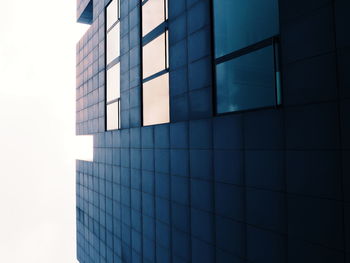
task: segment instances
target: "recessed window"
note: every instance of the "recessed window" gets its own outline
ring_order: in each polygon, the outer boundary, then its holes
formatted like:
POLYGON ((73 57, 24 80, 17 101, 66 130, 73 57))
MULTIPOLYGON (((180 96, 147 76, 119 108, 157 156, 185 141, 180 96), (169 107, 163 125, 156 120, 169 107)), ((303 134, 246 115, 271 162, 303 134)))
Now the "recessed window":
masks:
POLYGON ((106 8, 106 67, 106 130, 112 130, 120 128, 120 21, 119 19, 120 15, 119 6, 120 8, 119 0, 112 0, 106 8))
POLYGON ((143 99, 143 125, 151 125, 169 122, 169 100, 168 53, 167 0, 149 0, 142 2, 142 66, 142 81, 143 85, 142 89, 143 99))
POLYGON ((280 104, 280 79, 278 60, 278 41, 279 27, 278 0, 250 0, 252 1, 240 0, 235 1, 229 0, 214 0, 214 25, 216 80, 216 110, 217 114, 273 106, 280 104))

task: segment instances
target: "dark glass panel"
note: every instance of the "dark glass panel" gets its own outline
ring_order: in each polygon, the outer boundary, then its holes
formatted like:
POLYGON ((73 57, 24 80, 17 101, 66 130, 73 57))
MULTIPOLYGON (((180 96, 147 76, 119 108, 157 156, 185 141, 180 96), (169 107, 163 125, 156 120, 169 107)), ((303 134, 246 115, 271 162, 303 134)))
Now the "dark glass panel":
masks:
POLYGON ((278 0, 214 0, 214 19, 215 41, 215 57, 217 58, 256 43, 273 36, 277 35, 279 32, 279 23, 278 0))
POLYGON ((267 47, 220 64, 216 66, 216 84, 217 106, 217 113, 223 113, 235 111, 251 109, 276 105, 275 88, 275 80, 274 53, 273 46, 269 46, 267 47))

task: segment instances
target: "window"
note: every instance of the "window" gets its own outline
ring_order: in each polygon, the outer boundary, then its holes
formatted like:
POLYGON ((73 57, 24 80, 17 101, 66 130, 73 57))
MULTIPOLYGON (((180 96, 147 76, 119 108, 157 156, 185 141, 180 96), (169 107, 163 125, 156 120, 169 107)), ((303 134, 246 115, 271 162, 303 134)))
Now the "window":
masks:
POLYGON ((143 1, 142 12, 142 35, 144 36, 146 35, 159 25, 161 24, 167 19, 166 14, 166 1, 164 0, 150 0, 146 1, 143 1))
POLYGON ((168 57, 167 7, 167 0, 143 0, 142 3, 142 81, 143 107, 143 125, 151 125, 169 122, 169 79, 168 72, 169 68, 168 57))
POLYGON ((220 114, 229 112, 253 109, 274 106, 281 104, 280 79, 278 57, 278 41, 279 27, 278 0, 250 0, 252 1, 240 0, 235 1, 229 0, 214 0, 214 33, 215 49, 214 53, 215 59, 216 85, 216 113, 220 114))
POLYGON ((120 11, 119 0, 112 0, 106 8, 106 76, 106 130, 112 130, 120 128, 120 21, 119 19, 120 15, 120 11))
POLYGON ((166 69, 167 67, 165 59, 166 55, 165 38, 165 33, 162 33, 162 34, 152 41, 144 46, 143 49, 143 78, 146 78, 151 76, 161 71, 166 69))
POLYGON ((143 89, 144 119, 149 123, 159 123, 160 121, 169 122, 169 95, 168 84, 169 80, 168 78, 168 74, 164 74, 159 77, 151 80, 143 84, 143 89))

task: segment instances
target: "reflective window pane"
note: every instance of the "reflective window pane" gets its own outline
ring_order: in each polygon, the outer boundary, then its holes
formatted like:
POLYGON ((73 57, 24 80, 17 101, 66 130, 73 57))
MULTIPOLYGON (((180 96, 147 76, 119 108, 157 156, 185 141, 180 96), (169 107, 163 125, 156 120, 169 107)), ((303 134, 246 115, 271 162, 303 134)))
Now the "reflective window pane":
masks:
POLYGON ((119 28, 120 24, 118 22, 107 34, 107 64, 108 64, 120 55, 120 32, 119 28))
POLYGON ((111 130, 118 129, 119 127, 119 103, 117 102, 110 104, 107 105, 107 130, 111 130))
POLYGON ((118 12, 119 14, 118 7, 119 9, 118 2, 120 1, 116 0, 114 0, 108 5, 107 10, 107 29, 109 29, 118 19, 118 12))
POLYGON ((214 0, 214 19, 215 41, 215 57, 217 58, 232 52, 256 43, 263 40, 276 35, 279 33, 279 25, 278 0, 214 0))
POLYGON ((143 78, 146 78, 165 69, 166 69, 166 50, 165 33, 163 33, 155 39, 143 47, 143 78))
POLYGON ((114 100, 120 97, 120 63, 118 63, 108 70, 107 71, 107 102, 114 100))
POLYGON ((169 122, 169 84, 168 73, 167 73, 149 81, 143 84, 143 119, 144 125, 149 125, 165 123, 169 122))
POLYGON ((259 50, 242 56, 220 64, 216 66, 216 78, 217 112, 222 113, 271 106, 276 105, 275 90, 275 84, 274 53, 272 45, 259 50))
POLYGON ((165 11, 164 0, 148 0, 142 7, 142 33, 144 37, 147 34, 159 25, 165 21, 165 11))

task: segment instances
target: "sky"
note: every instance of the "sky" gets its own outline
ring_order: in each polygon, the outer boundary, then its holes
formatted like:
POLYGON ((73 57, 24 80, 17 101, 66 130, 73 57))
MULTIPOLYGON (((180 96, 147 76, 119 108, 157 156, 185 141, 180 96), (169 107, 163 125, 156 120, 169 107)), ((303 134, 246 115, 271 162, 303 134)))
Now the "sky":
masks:
POLYGON ((88 27, 75 23, 76 0, 70 0, 0 0, 1 11, 0 20, 0 210, 0 262, 13 263, 21 262, 32 263, 76 263, 75 218, 75 97, 75 44, 88 27))

